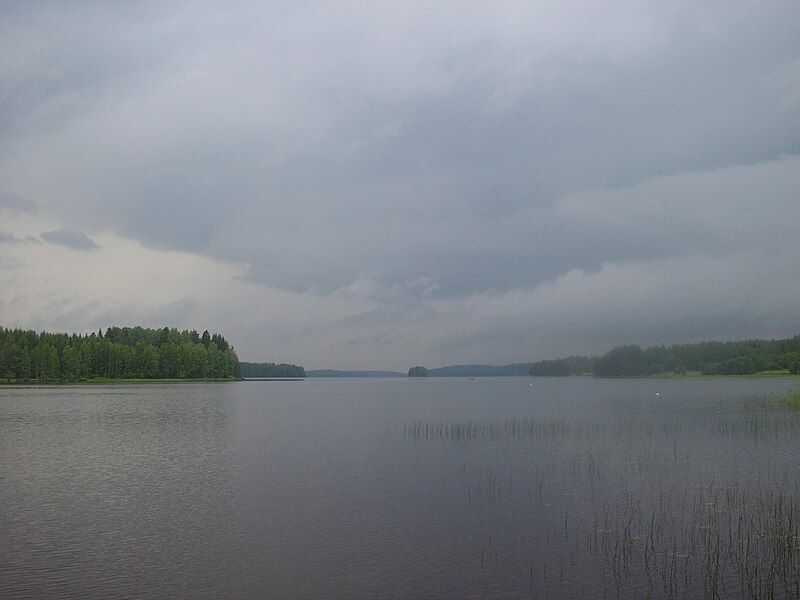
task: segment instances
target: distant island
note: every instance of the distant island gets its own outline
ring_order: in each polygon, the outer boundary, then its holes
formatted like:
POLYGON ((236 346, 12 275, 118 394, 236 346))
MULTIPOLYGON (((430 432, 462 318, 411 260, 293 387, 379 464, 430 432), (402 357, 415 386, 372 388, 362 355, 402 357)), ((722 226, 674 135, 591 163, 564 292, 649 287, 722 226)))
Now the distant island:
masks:
POLYGON ((269 362, 263 363, 240 362, 241 370, 241 374, 243 378, 302 378, 306 377, 306 373, 303 367, 293 364, 288 364, 282 363, 278 364, 269 362))
POLYGON ((423 369, 426 375, 412 375, 410 370, 407 376, 450 377, 487 377, 526 376, 530 375, 531 363, 512 363, 514 364, 502 365, 470 364, 456 365, 435 368, 413 367, 412 370, 417 369, 423 369))
POLYGON ((429 372, 425 367, 419 366, 414 366, 409 369, 408 373, 408 377, 429 377, 429 372))
POLYGON ((311 378, 376 378, 403 377, 407 375, 401 372, 372 370, 362 371, 357 371, 335 370, 328 369, 324 370, 311 370, 306 372, 306 377, 311 378))
POLYGON ((600 356, 574 356, 560 359, 539 361, 530 365, 529 375, 543 376, 591 375, 605 377, 628 377, 662 375, 686 376, 705 375, 800 374, 800 336, 786 339, 772 340, 750 340, 726 342, 709 341, 697 343, 666 346, 654 346, 643 348, 637 345, 628 345, 616 347, 600 356))
POLYGON ((0 328, 0 380, 7 382, 71 382, 91 380, 155 379, 232 380, 241 378, 241 367, 235 350, 223 336, 205 331, 201 334, 193 330, 180 331, 174 328, 110 327, 103 331, 83 335, 79 334, 37 332, 30 330, 0 328))

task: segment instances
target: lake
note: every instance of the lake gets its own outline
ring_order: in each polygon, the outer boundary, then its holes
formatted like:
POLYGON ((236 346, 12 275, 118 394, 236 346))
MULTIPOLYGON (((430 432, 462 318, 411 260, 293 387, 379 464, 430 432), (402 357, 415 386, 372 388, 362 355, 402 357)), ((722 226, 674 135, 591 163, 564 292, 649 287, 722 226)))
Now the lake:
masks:
POLYGON ((525 597, 555 598, 710 597, 793 597, 800 591, 800 412, 763 400, 798 386, 798 379, 599 379, 575 378, 419 379, 346 379, 206 384, 0 388, 0 598, 95 597, 380 598, 525 597))

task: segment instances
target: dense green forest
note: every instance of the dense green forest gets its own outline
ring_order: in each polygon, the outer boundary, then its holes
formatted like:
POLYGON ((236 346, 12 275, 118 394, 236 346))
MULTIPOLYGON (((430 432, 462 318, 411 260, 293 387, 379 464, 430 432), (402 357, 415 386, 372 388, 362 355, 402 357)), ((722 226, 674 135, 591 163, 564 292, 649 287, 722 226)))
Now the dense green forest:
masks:
POLYGON ((241 362, 241 371, 242 377, 249 378, 304 378, 306 375, 304 367, 292 364, 261 363, 241 362))
POLYGON ((693 371, 708 375, 746 375, 769 371, 786 371, 800 375, 800 335, 789 339, 775 340, 750 340, 730 342, 707 342, 642 348, 636 345, 629 345, 617 347, 598 357, 571 357, 562 359, 541 361, 530 365, 530 375, 551 376, 585 374, 593 374, 599 376, 639 376, 669 373, 680 375, 693 371))
POLYGON ((241 376, 240 362, 233 348, 221 335, 165 328, 153 329, 138 327, 110 327, 104 332, 100 331, 86 335, 40 332, 28 330, 0 328, 0 380, 75 381, 96 378, 120 379, 127 378, 157 379, 162 378, 237 378, 241 376))

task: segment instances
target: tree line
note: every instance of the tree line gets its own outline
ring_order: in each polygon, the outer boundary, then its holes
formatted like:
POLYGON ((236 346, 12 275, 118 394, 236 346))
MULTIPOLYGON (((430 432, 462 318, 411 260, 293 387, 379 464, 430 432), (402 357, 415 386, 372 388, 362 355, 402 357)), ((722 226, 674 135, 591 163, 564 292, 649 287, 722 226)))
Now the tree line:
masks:
POLYGON ((531 365, 529 374, 537 376, 556 376, 586 374, 601 376, 643 376, 669 373, 679 375, 692 371, 708 375, 745 375, 768 371, 786 371, 800 375, 800 335, 792 338, 776 340, 749 340, 729 342, 706 342, 665 346, 655 346, 643 348, 637 345, 619 346, 600 356, 588 357, 575 356, 561 359, 540 361, 531 365))
POLYGON ((180 331, 174 328, 111 327, 88 335, 40 332, 29 330, 0 328, 0 380, 75 381, 96 378, 120 379, 125 378, 157 379, 162 378, 240 378, 241 368, 235 349, 221 335, 189 330, 180 331))
POLYGON ((249 378, 304 378, 306 375, 304 367, 292 364, 261 363, 241 362, 241 371, 242 377, 249 378))

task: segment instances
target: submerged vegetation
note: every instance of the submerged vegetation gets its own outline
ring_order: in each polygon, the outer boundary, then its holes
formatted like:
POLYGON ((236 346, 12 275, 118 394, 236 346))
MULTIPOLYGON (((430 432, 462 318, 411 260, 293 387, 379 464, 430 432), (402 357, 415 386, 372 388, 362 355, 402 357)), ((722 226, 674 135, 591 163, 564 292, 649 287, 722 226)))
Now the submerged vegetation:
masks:
POLYGON ((0 328, 0 380, 22 382, 80 381, 98 378, 111 380, 128 379, 220 379, 240 378, 241 374, 240 364, 234 349, 223 336, 205 331, 201 334, 193 330, 178 331, 174 328, 111 327, 86 335, 59 333, 37 332, 30 330, 0 328))
POLYGON ((750 400, 745 404, 750 408, 769 410, 781 410, 800 411, 800 391, 796 390, 789 390, 781 394, 750 400))
POLYGON ((761 398, 746 397, 693 404, 683 402, 679 413, 671 408, 674 400, 611 400, 602 407, 608 418, 589 418, 579 410, 497 420, 439 420, 407 422, 397 432, 407 444, 459 445, 453 456, 482 457, 481 461, 464 459, 450 486, 461 493, 468 514, 493 515, 494 527, 470 538, 475 548, 474 569, 513 581, 525 580, 530 597, 677 598, 800 598, 800 483, 792 458, 800 430, 800 390, 791 390, 761 398), (495 445, 498 451, 487 453, 485 449, 495 445))
POLYGON ((763 372, 800 374, 800 335, 789 339, 773 340, 752 340, 728 342, 707 342, 642 348, 636 344, 617 347, 600 356, 592 357, 570 357, 561 359, 540 361, 531 365, 529 373, 535 376, 558 376, 588 374, 599 376, 641 376, 667 374, 684 375, 693 372, 706 375, 750 375, 763 372))

